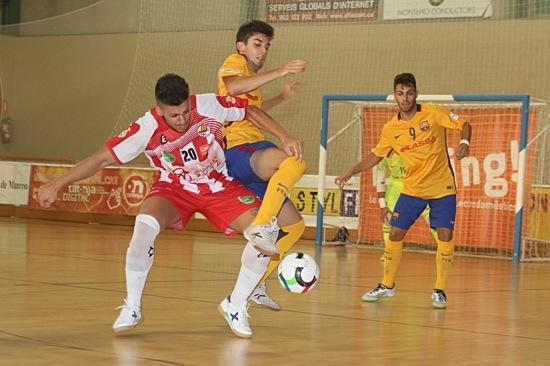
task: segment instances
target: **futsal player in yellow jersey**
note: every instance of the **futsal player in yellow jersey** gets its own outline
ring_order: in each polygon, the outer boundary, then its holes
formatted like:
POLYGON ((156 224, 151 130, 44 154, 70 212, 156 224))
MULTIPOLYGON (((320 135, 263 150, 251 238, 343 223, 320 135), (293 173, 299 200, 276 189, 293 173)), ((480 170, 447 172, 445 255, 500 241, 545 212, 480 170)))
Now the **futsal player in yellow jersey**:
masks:
MULTIPOLYGON (((281 255, 272 258, 267 270, 251 297, 254 302, 278 311, 281 307, 266 294, 265 281, 277 266, 285 253, 301 236, 305 228, 305 222, 291 201, 287 199, 289 191, 305 172, 306 165, 302 158, 302 142, 291 136, 280 126, 273 123, 259 127, 277 136, 282 144, 282 149, 265 139, 263 132, 251 122, 244 120, 237 123, 227 123, 224 131, 226 147, 225 153, 229 174, 251 190, 262 199, 262 204, 253 224, 243 233, 248 240, 261 247, 265 239, 267 246, 272 245, 272 238, 268 235, 277 235, 276 250, 281 255)), ((290 74, 296 74, 304 71, 306 62, 302 60, 294 60, 278 68, 258 74, 265 62, 274 32, 272 26, 260 20, 254 20, 241 26, 236 35, 236 52, 226 58, 218 73, 218 94, 235 96, 248 99, 250 105, 258 106, 265 111, 294 96, 299 86, 299 82, 292 82, 286 85, 278 96, 264 101, 260 87, 272 81, 290 74)))
POLYGON ((446 129, 461 129, 461 139, 455 155, 459 160, 468 155, 472 129, 469 123, 462 120, 455 114, 442 107, 427 104, 423 105, 415 103, 418 95, 414 74, 404 73, 396 76, 394 80, 394 96, 400 111, 383 127, 377 147, 363 160, 334 180, 342 188, 353 175, 373 167, 393 151, 402 157, 406 168, 406 173, 403 179, 404 187, 398 199, 390 221, 391 229, 389 239, 385 245, 383 281, 361 298, 365 301, 376 301, 381 298, 394 296, 395 285, 394 280, 401 260, 403 240, 409 228, 423 212, 426 207, 430 208, 430 224, 437 232, 436 272, 437 276, 432 295, 432 305, 436 308, 447 308, 447 302, 445 289, 454 254, 453 233, 456 210, 456 186, 447 150, 446 137, 446 129))

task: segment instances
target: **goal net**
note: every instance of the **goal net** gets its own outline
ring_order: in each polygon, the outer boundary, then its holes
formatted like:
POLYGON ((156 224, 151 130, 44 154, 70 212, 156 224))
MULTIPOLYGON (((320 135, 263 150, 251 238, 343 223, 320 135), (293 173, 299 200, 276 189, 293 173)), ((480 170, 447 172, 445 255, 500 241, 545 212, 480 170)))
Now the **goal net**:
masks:
MULTIPOLYGON (((549 136, 550 118, 548 104, 540 101, 533 101, 527 96, 477 95, 443 96, 419 96, 419 103, 436 103, 447 107, 472 124, 473 132, 469 157, 459 160, 455 156, 455 149, 460 139, 460 131, 447 130, 448 153, 458 187, 456 227, 454 235, 457 251, 473 255, 485 255, 509 257, 515 259, 550 259, 550 240, 548 225, 548 196, 550 192, 550 179, 549 136)), ((392 96, 378 95, 347 96, 342 94, 323 97, 323 116, 319 170, 319 190, 326 198, 326 192, 336 188, 333 184, 334 177, 366 156, 376 145, 383 125, 398 111, 392 96)), ((379 217, 376 188, 376 168, 364 173, 341 193, 343 197, 354 197, 354 223, 350 222, 351 238, 354 243, 382 246, 382 224, 379 217)), ((433 249, 435 243, 424 220, 418 220, 406 236, 405 243, 409 249, 433 249)), ((330 222, 330 216, 325 215, 324 202, 319 201, 317 243, 326 242, 333 234, 327 228, 335 227, 330 222)))

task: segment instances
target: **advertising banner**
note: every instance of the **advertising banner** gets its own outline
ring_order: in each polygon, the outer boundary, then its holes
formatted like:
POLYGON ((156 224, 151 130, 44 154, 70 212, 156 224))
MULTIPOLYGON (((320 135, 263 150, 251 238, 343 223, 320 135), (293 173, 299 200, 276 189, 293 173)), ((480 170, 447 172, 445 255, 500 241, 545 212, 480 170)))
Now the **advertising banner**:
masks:
POLYGON ((323 22, 362 21, 370 20, 374 20, 378 18, 378 0, 334 1, 293 0, 266 0, 266 20, 270 23, 300 23, 323 22))
POLYGON ((31 167, 30 163, 8 162, 0 162, 0 204, 22 205, 26 205, 28 201, 29 191, 29 183, 31 167))
MULTIPOLYGON (((125 215, 136 215, 143 200, 150 191, 156 171, 148 168, 105 168, 91 177, 64 187, 58 193, 57 201, 47 210, 59 211, 125 215)), ((70 167, 66 166, 32 165, 29 201, 29 207, 35 209, 43 209, 36 200, 36 195, 39 187, 46 182, 67 172, 70 167)))
MULTIPOLYGON (((358 226, 359 208, 359 180, 355 177, 350 180, 350 185, 344 190, 340 190, 334 183, 334 176, 325 176, 324 209, 324 223, 329 226, 338 227, 344 226, 350 229, 356 229, 358 226)), ((317 175, 304 175, 290 192, 289 197, 305 220, 307 226, 315 227, 317 225, 316 220, 318 201, 318 180, 317 175)))
POLYGON ((491 0, 391 0, 384 2, 383 19, 388 20, 421 19, 450 18, 487 18, 493 15, 491 0))
MULTIPOLYGON (((115 168, 105 168, 91 177, 64 187, 58 193, 57 201, 47 210, 70 212, 123 215, 136 215, 143 200, 150 191, 150 187, 153 183, 156 171, 150 168, 115 168)), ((326 213, 325 221, 330 225, 357 228, 359 212, 359 202, 358 179, 353 179, 354 184, 344 191, 340 190, 332 183, 327 184, 324 201, 326 213)), ((289 197, 304 217, 307 225, 316 226, 317 204, 317 175, 305 175, 290 192, 289 197)), ((28 204, 29 208, 46 210, 39 205, 36 198, 39 187, 48 181, 67 172, 71 166, 47 165, 34 165, 29 169, 30 179, 30 185, 28 197, 28 204)), ((204 215, 196 214, 195 218, 204 219, 204 215)), ((334 177, 327 177, 327 181, 333 182, 334 177)))

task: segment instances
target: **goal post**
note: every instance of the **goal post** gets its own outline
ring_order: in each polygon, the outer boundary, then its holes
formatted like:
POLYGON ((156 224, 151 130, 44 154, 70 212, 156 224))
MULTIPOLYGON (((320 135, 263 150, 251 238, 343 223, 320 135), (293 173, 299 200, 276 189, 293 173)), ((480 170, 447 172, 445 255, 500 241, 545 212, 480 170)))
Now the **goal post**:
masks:
MULTIPOLYGON (((463 183, 457 175, 459 210, 467 211, 471 217, 461 217, 457 211, 457 224, 463 232, 457 236, 466 242, 456 242, 459 247, 479 244, 480 238, 472 238, 468 230, 483 230, 479 225, 490 222, 491 214, 484 216, 482 208, 490 207, 499 210, 513 212, 513 216, 496 214, 498 224, 511 229, 510 239, 498 237, 502 248, 491 248, 517 261, 521 260, 522 231, 525 227, 524 218, 525 194, 534 174, 526 172, 526 164, 535 158, 535 153, 526 154, 529 134, 537 131, 538 111, 530 111, 531 104, 529 95, 420 95, 417 101, 445 105, 473 125, 472 160, 468 163, 453 164, 454 171, 462 169, 463 183), (490 195, 483 199, 475 190, 479 191, 483 174, 490 176, 482 188, 490 195), (475 225, 468 229, 459 220, 469 219, 466 225, 475 225), (475 171, 476 167, 482 167, 484 172, 475 171), (482 150, 488 146, 493 146, 493 150, 482 150), (513 169, 504 169, 504 165, 512 166, 513 169), (463 187, 467 191, 462 195, 463 187), (500 133, 505 129, 505 134, 500 133)), ((322 101, 322 113, 319 161, 316 242, 319 246, 325 242, 325 212, 324 201, 326 186, 337 175, 363 158, 376 144, 382 126, 398 110, 392 95, 324 95, 322 101), (340 139, 337 151, 346 157, 338 160, 330 158, 330 145, 340 139), (345 142, 359 133, 362 137, 359 146, 351 146, 345 142), (348 118, 350 112, 342 112, 346 109, 363 118, 348 118), (365 140, 366 130, 370 135, 365 140)), ((357 242, 372 242, 373 235, 361 236, 361 230, 368 216, 371 220, 374 215, 365 213, 372 200, 361 191, 357 242)), ((373 178, 364 178, 375 173, 362 173, 359 190, 372 189, 373 178)), ((449 130, 447 143, 450 152, 459 143, 458 134, 449 130)), ((369 226, 382 226, 378 223, 369 226)))

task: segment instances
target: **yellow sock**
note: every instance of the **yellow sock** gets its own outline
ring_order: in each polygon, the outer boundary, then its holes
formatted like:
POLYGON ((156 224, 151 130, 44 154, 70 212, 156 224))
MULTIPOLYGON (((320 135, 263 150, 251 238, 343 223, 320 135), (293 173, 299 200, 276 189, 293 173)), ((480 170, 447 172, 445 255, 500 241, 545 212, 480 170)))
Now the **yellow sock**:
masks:
POLYGON ((382 227, 383 232, 383 236, 384 244, 386 244, 388 242, 391 229, 391 226, 386 224, 383 224, 383 229, 382 227))
POLYGON ((444 290, 446 286, 449 273, 452 266, 453 261, 454 249, 454 245, 453 241, 445 242, 438 239, 437 241, 436 264, 436 268, 437 276, 435 286, 434 288, 444 290))
POLYGON ((301 160, 301 161, 293 157, 289 157, 281 163, 277 172, 270 179, 258 213, 254 219, 253 224, 264 224, 269 223, 272 217, 277 216, 292 186, 301 178, 305 171, 306 167, 305 161, 301 160))
POLYGON ((384 260, 384 270, 382 284, 388 287, 392 288, 394 285, 394 281, 401 259, 402 255, 403 241, 393 241, 389 239, 385 245, 384 260))
POLYGON ((264 282, 277 267, 282 259, 285 253, 297 242, 303 233, 305 229, 305 223, 303 219, 297 223, 285 226, 280 228, 280 239, 276 243, 276 245, 279 250, 280 254, 278 259, 271 259, 269 263, 266 271, 264 275, 260 280, 259 283, 264 282))

